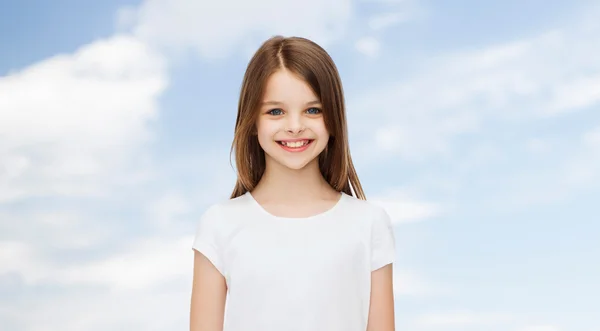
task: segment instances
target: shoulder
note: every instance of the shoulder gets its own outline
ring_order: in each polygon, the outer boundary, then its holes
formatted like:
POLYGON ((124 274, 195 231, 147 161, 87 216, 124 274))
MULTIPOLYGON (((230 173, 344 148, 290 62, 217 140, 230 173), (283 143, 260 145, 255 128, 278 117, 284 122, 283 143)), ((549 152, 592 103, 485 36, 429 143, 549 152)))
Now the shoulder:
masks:
POLYGON ((360 216, 360 218, 372 220, 370 221, 374 222, 382 222, 386 223, 391 221, 389 215, 384 207, 378 204, 368 200, 362 200, 357 198, 353 196, 347 195, 345 200, 348 202, 347 207, 352 213, 354 215, 360 216))
POLYGON ((347 196, 346 212, 349 218, 350 217, 360 224, 360 227, 365 230, 365 233, 375 237, 386 236, 393 231, 392 219, 386 209, 381 205, 372 201, 366 200, 362 200, 352 196, 347 196))
POLYGON ((231 218, 228 216, 233 216, 237 215, 242 214, 247 211, 249 203, 247 195, 243 195, 238 197, 230 199, 224 199, 213 203, 208 206, 203 213, 202 216, 203 219, 208 219, 231 218))
POLYGON ((371 271, 376 270, 386 265, 394 262, 395 258, 395 235, 390 216, 383 206, 368 200, 361 200, 353 197, 349 199, 348 209, 351 209, 352 215, 361 215, 359 218, 368 229, 364 232, 368 239, 370 250, 371 271))
POLYGON ((235 226, 238 221, 244 218, 242 216, 248 212, 249 202, 246 195, 244 195, 231 199, 225 199, 212 203, 205 209, 200 218, 199 222, 199 226, 205 228, 209 227, 223 229, 223 230, 230 229, 235 226))

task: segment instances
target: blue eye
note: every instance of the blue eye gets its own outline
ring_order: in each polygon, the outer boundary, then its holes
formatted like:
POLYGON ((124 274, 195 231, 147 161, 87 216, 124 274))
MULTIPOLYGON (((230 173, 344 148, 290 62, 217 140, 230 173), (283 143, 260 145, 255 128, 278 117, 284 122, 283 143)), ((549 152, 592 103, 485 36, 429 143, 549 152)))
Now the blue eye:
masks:
POLYGON ((308 110, 306 111, 310 114, 318 114, 322 111, 318 108, 313 107, 313 108, 306 109, 308 110))
POLYGON ((281 109, 273 109, 267 112, 267 113, 271 115, 281 115, 282 111, 281 109))

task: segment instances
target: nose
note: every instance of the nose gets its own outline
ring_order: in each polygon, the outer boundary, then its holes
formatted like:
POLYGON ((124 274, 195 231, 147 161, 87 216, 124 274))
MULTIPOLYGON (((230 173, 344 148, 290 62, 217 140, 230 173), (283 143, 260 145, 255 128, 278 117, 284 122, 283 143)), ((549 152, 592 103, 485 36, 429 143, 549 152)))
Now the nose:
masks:
POLYGON ((285 131, 291 134, 296 135, 297 135, 303 132, 305 128, 304 129, 304 124, 301 115, 294 114, 287 117, 286 127, 285 131))

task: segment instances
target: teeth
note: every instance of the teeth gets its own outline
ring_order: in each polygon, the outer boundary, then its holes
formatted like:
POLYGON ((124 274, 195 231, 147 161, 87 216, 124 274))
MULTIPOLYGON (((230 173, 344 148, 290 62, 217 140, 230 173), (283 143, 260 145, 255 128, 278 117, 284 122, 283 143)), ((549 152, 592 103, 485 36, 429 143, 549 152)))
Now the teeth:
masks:
POLYGON ((298 148, 303 146, 307 144, 308 144, 309 141, 307 140, 303 140, 305 141, 287 142, 283 142, 282 140, 281 144, 288 147, 293 148, 298 148))

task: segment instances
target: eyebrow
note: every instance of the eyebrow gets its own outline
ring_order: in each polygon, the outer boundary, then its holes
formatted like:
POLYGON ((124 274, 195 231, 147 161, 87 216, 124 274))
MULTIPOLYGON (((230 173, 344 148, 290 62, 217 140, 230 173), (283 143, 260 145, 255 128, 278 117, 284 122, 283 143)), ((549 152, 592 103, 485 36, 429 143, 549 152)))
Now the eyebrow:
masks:
MULTIPOLYGON (((262 104, 263 106, 268 105, 272 105, 279 106, 284 105, 284 103, 279 101, 264 101, 262 104)), ((306 103, 306 106, 315 105, 321 104, 322 103, 318 100, 314 100, 306 103)))

